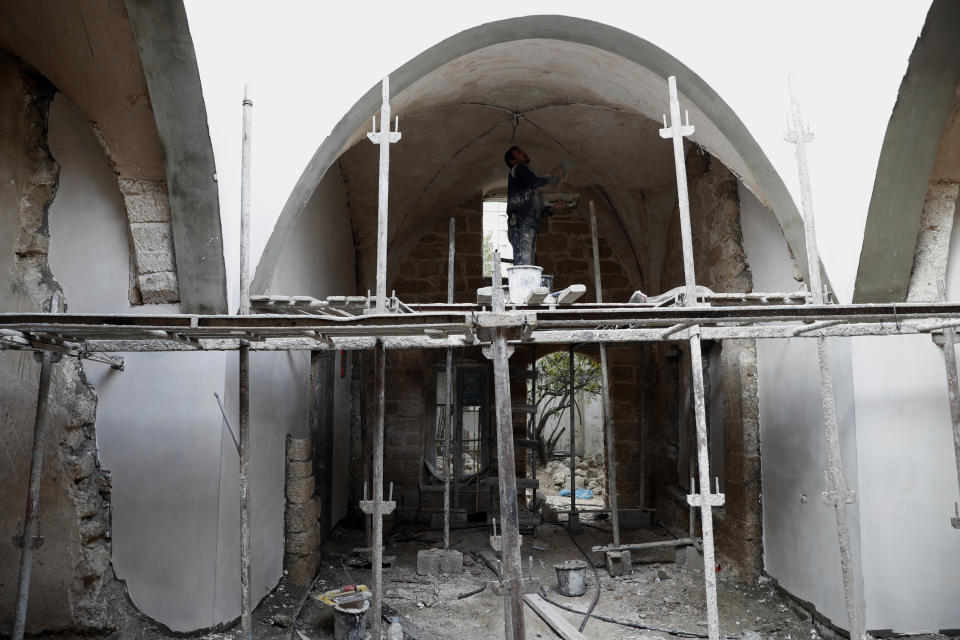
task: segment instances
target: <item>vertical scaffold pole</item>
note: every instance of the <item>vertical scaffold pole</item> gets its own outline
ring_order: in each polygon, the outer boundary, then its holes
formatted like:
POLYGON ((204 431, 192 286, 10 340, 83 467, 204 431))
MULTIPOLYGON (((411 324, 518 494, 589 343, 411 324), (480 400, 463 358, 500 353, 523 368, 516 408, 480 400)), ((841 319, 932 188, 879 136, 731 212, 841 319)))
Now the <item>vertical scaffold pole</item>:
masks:
MULTIPOLYGON (((713 536, 712 507, 724 505, 724 496, 718 491, 712 494, 710 487, 709 453, 704 396, 702 352, 699 326, 692 326, 689 331, 691 367, 693 382, 695 417, 698 450, 699 492, 691 485, 691 494, 687 496, 688 504, 701 508, 701 517, 704 559, 704 575, 708 632, 710 640, 719 640, 719 624, 716 588, 715 553, 713 536)), ((679 101, 675 76, 669 76, 668 83, 671 116, 669 126, 664 114, 664 128, 659 131, 662 138, 672 138, 676 170, 686 291, 685 302, 686 306, 697 306, 695 274, 689 202, 683 145, 683 137, 694 132, 687 113, 687 125, 681 125, 679 101)))
POLYGON ((575 356, 574 345, 569 345, 568 357, 569 411, 569 447, 570 451, 569 458, 570 482, 570 513, 568 519, 568 527, 571 533, 574 531, 575 521, 579 520, 576 505, 576 449, 575 426, 575 375, 574 360, 575 356))
MULTIPOLYGON (((249 421, 249 341, 241 338, 239 348, 239 414, 240 510, 241 530, 240 541, 241 567, 241 623, 244 640, 252 640, 251 530, 249 499, 249 464, 250 444, 249 421)), ((245 86, 243 105, 243 127, 241 177, 241 226, 239 315, 246 315, 250 313, 249 278, 249 245, 252 131, 252 101, 245 86)))
MULTIPOLYGON (((22 535, 17 537, 18 543, 22 545, 19 578, 13 630, 11 638, 15 640, 23 640, 25 630, 27 609, 32 570, 33 551, 40 546, 41 540, 38 536, 39 528, 39 499, 43 462, 43 453, 49 422, 48 399, 53 364, 60 359, 60 355, 44 350, 39 355, 41 365, 33 441, 31 453, 31 464, 22 535)), ((50 304, 50 313, 59 312, 59 294, 54 294, 50 304)))
MULTIPOLYGON (((446 353, 446 422, 444 428, 444 549, 449 549, 450 527, 450 507, 451 475, 453 460, 451 453, 451 430, 456 423, 453 413, 454 409, 453 396, 453 348, 447 348, 446 353)), ((452 305, 454 298, 454 271, 455 249, 455 218, 451 216, 449 222, 448 265, 448 276, 447 303, 452 305)))
MULTIPOLYGON (((605 343, 600 343, 601 373, 601 386, 606 444, 607 471, 613 540, 613 546, 620 546, 620 534, 617 489, 616 482, 615 439, 609 383, 607 354, 605 343)), ((594 263, 594 274, 596 294, 596 301, 599 305, 603 301, 601 279, 598 234, 594 202, 590 200, 589 204, 591 220, 592 244, 594 263)), ((641 467, 641 477, 644 471, 641 467)))
POLYGON ((398 142, 401 137, 398 128, 398 118, 395 125, 396 130, 391 132, 390 127, 391 110, 389 102, 390 95, 388 75, 382 80, 382 101, 380 113, 380 132, 376 131, 376 117, 373 118, 373 131, 367 133, 367 137, 375 144, 380 145, 379 158, 378 228, 377 239, 376 282, 376 301, 375 312, 379 314, 386 312, 386 288, 389 178, 390 144, 398 142))
MULTIPOLYGON (((850 628, 849 632, 851 640, 859 640, 865 636, 856 584, 860 569, 852 550, 846 509, 847 505, 855 503, 855 492, 848 489, 839 441, 834 389, 826 337, 817 337, 817 343, 827 458, 827 490, 822 494, 825 504, 834 507, 840 555, 842 583, 850 628)), ((813 141, 814 136, 804 124, 798 100, 790 83, 792 114, 792 124, 784 134, 785 141, 795 144, 795 153, 800 183, 809 277, 813 304, 824 304, 824 298, 821 280, 821 268, 817 246, 810 180, 805 147, 806 143, 813 141)))
MULTIPOLYGON (((504 604, 506 639, 511 640, 523 640, 525 635, 521 554, 519 535, 519 520, 513 426, 511 404, 508 360, 512 348, 508 346, 504 328, 495 328, 490 346, 484 349, 485 355, 493 360, 497 437, 498 471, 501 523, 501 550, 503 565, 503 585, 507 599, 504 604)), ((499 251, 495 251, 493 259, 493 312, 504 313, 505 305, 501 278, 499 251)))
POLYGON ((372 582, 373 594, 370 621, 373 640, 381 640, 382 636, 381 612, 383 592, 383 571, 382 567, 383 549, 383 488, 384 474, 383 469, 385 414, 385 380, 386 358, 385 346, 382 340, 378 338, 375 345, 374 418, 373 450, 372 541, 371 548, 372 582))

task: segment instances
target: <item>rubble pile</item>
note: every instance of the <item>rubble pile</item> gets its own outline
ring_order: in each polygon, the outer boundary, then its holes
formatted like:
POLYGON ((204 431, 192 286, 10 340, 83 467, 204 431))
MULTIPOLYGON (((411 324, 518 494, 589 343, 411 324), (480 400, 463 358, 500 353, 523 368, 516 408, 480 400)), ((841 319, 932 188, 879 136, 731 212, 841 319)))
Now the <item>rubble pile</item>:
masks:
MULTIPOLYGON (((592 490, 595 496, 603 496, 606 488, 606 477, 602 453, 597 455, 583 459, 576 457, 576 487, 592 490)), ((553 460, 546 465, 545 472, 553 486, 546 486, 557 490, 568 489, 570 485, 570 474, 569 459, 553 460)))

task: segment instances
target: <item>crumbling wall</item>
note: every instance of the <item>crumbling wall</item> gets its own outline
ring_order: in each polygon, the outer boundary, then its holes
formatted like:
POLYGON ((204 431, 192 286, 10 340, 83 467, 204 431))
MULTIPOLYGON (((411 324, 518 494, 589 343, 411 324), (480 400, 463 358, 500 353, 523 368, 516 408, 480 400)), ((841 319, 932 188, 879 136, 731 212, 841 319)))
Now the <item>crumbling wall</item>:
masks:
MULTIPOLYGON (((28 632, 70 629, 85 631, 117 630, 127 614, 122 585, 114 579, 110 563, 110 478, 99 467, 94 427, 96 397, 76 359, 64 358, 54 366, 50 391, 50 420, 44 455, 44 469, 39 502, 40 533, 45 544, 35 552, 27 622, 28 632)), ((59 167, 47 148, 48 113, 55 90, 47 81, 14 58, 0 53, 0 182, 0 311, 48 311, 51 298, 62 293, 47 264, 49 240, 47 213, 57 190, 59 167)), ((2 480, 6 490, 0 493, 0 538, 9 541, 15 534, 25 505, 40 369, 29 352, 3 352, 0 356, 0 406, 4 407, 0 428, 0 448, 4 448, 2 480)), ((20 553, 0 553, 0 632, 7 632, 12 626, 20 553)))
MULTIPOLYGON (((711 476, 723 475, 722 491, 726 494, 726 505, 714 511, 718 558, 721 566, 752 579, 762 570, 762 535, 760 493, 759 433, 755 343, 749 340, 724 340, 720 358, 719 395, 722 407, 707 411, 721 421, 708 425, 713 435, 724 442, 722 461, 716 458, 711 476)), ((647 492, 648 506, 656 506, 658 519, 678 530, 686 530, 690 512, 684 496, 689 491, 688 470, 679 468, 686 459, 696 459, 690 399, 678 394, 690 389, 688 381, 680 376, 689 376, 689 346, 683 342, 671 344, 653 344, 642 347, 645 409, 648 438, 645 449, 650 477, 647 492)), ((737 178, 720 162, 696 146, 689 147, 686 160, 689 185, 692 234, 697 283, 718 292, 750 292, 754 285, 742 242, 737 178)), ((665 289, 684 284, 679 214, 675 207, 671 215, 662 270, 662 284, 665 289)))
POLYGON ((284 550, 284 566, 290 582, 304 588, 310 586, 319 563, 319 540, 317 522, 317 503, 314 495, 315 481, 312 462, 312 447, 309 439, 292 438, 288 435, 286 441, 286 472, 284 526, 285 545, 284 550))

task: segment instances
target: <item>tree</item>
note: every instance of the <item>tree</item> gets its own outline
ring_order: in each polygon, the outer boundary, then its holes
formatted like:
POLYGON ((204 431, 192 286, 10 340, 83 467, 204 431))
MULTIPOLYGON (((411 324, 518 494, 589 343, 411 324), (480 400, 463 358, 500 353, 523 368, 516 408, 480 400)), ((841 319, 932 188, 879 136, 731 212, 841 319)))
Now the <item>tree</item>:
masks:
POLYGON ((483 272, 483 277, 490 277, 492 274, 492 268, 494 249, 495 249, 491 233, 484 233, 482 239, 483 272))
POLYGON ((575 410, 580 411, 581 407, 576 403, 576 394, 582 391, 591 394, 598 394, 600 390, 600 367, 593 359, 580 354, 574 354, 574 392, 571 397, 569 374, 569 354, 565 352, 556 352, 539 359, 536 364, 538 400, 537 421, 534 431, 534 436, 539 442, 538 456, 543 465, 552 456, 557 444, 565 429, 561 422, 562 414, 572 403, 575 410), (549 435, 544 436, 550 426, 549 435))

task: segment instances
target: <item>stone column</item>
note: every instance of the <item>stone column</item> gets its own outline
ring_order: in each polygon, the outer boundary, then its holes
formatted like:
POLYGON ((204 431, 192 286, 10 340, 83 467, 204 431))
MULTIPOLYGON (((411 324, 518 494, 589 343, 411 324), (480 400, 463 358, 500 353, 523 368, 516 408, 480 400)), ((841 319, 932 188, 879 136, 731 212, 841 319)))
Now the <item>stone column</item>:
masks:
POLYGON ((317 533, 317 505, 314 497, 315 483, 312 468, 310 439, 294 439, 288 435, 286 442, 286 467, 285 547, 284 566, 291 584, 303 587, 309 586, 314 578, 319 562, 319 541, 317 533))

